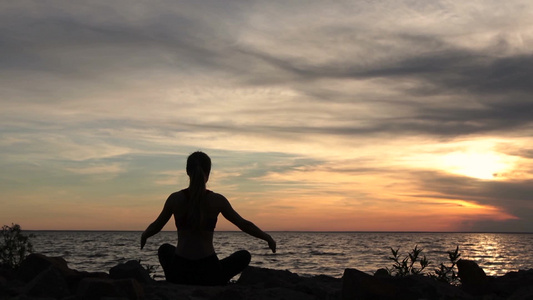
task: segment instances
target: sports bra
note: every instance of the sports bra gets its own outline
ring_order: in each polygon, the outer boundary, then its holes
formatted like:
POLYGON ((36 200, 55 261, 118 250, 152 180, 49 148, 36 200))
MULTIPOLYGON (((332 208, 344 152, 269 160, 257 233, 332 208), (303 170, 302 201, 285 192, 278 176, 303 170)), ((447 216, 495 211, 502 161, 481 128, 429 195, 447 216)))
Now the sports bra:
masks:
MULTIPOLYGON (((193 223, 188 220, 187 215, 188 214, 183 214, 182 216, 178 217, 175 216, 175 223, 178 230, 178 231, 183 230, 189 230, 193 229, 193 223)), ((214 231, 217 221, 217 217, 213 217, 215 218, 205 218, 203 224, 199 225, 201 230, 210 231, 214 231)), ((189 199, 190 195, 189 188, 181 190, 184 194, 187 199, 189 199)), ((206 195, 213 192, 207 189, 206 194, 206 195)))

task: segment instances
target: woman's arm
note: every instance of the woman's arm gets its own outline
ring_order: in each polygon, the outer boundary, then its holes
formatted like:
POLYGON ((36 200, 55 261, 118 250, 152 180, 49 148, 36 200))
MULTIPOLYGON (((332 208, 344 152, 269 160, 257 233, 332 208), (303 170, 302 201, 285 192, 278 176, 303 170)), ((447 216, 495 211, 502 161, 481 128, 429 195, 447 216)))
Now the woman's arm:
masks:
POLYGON ((141 250, 144 246, 148 238, 160 232, 169 220, 173 213, 174 201, 175 201, 171 194, 166 201, 162 211, 155 221, 148 226, 146 230, 142 233, 141 238, 141 250))
POLYGON ((268 234, 263 231, 259 228, 253 223, 243 218, 234 210, 229 202, 226 198, 222 196, 223 200, 223 203, 221 211, 222 215, 229 221, 235 225, 241 230, 246 233, 255 237, 263 240, 267 242, 269 246, 273 253, 277 252, 276 251, 276 243, 272 237, 268 234))

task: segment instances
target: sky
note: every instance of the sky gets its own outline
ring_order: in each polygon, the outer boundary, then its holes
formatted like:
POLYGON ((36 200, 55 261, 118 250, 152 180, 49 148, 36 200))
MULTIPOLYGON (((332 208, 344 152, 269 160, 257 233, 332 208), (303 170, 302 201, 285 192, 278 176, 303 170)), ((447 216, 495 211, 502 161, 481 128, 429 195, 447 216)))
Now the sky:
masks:
MULTIPOLYGON (((528 0, 492 1, 365 1, 361 0, 343 1, 241 1, 28 1, 0 1, 0 223, 35 230, 142 230, 157 217, 168 195, 189 185, 184 166, 188 155, 198 149, 209 154, 214 165, 207 188, 225 195, 240 214, 265 230, 352 231, 444 231, 533 232, 533 2, 528 0)), ((238 230, 220 217, 216 230, 238 230)), ((164 230, 174 230, 172 220, 164 230)))

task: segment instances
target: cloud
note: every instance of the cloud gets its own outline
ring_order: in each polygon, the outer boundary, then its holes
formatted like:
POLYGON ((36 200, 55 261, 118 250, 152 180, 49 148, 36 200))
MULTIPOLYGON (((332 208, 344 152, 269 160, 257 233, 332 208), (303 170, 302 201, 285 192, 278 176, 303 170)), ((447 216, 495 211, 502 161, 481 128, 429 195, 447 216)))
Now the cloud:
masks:
POLYGON ((531 180, 522 180, 500 181, 481 180, 467 177, 423 172, 418 174, 415 174, 420 191, 432 192, 421 197, 431 197, 435 198, 463 200, 482 205, 488 205, 494 207, 499 207, 518 219, 498 220, 465 220, 463 225, 467 226, 467 230, 482 231, 505 231, 516 225, 515 230, 519 231, 526 230, 531 227, 531 221, 533 217, 533 185, 531 180))
POLYGON ((414 203, 405 197, 408 185, 435 207, 449 205, 429 198, 456 199, 503 209, 523 219, 530 217, 527 194, 531 171, 531 151, 525 140, 532 134, 533 41, 532 4, 518 0, 504 3, 487 1, 388 2, 258 1, 162 1, 143 3, 92 1, 89 5, 63 1, 13 1, 0 3, 0 147, 4 181, 19 187, 32 180, 47 178, 41 185, 59 186, 62 181, 69 191, 80 191, 80 187, 106 174, 112 184, 105 185, 103 195, 124 195, 132 185, 140 195, 157 194, 156 189, 188 180, 174 170, 189 152, 203 148, 219 160, 219 178, 212 184, 227 187, 227 191, 245 202, 260 198, 273 208, 292 206, 266 199, 268 192, 296 199, 297 194, 331 196, 335 204, 361 208, 398 206, 405 213, 414 203), (451 150, 457 140, 504 140, 493 150, 520 158, 520 163, 505 180, 488 182, 442 174, 434 158, 451 150), (405 181, 404 175, 416 181, 418 185, 405 181))
MULTIPOLYGON (((104 4, 78 7, 62 3, 62 9, 38 4, 28 11, 23 4, 4 13, 3 28, 10 27, 1 36, 7 54, 1 64, 6 67, 2 73, 12 85, 6 92, 8 109, 22 115, 19 109, 43 108, 52 117, 83 109, 89 117, 103 119, 126 119, 129 114, 145 111, 144 101, 156 101, 147 111, 160 115, 165 106, 172 108, 171 99, 175 97, 156 92, 174 87, 191 96, 196 93, 190 86, 213 86, 209 82, 218 81, 220 85, 202 98, 202 106, 214 105, 223 91, 246 87, 292 92, 295 96, 282 96, 283 101, 276 101, 275 95, 262 95, 252 102, 242 99, 252 94, 236 95, 239 99, 229 100, 244 108, 230 115, 239 115, 238 119, 220 116, 211 121, 207 118, 219 109, 187 110, 177 115, 204 115, 200 123, 181 122, 178 128, 192 126, 218 131, 280 132, 330 134, 361 136, 382 133, 397 135, 422 134, 440 136, 456 136, 525 129, 531 126, 529 93, 532 85, 531 53, 507 50, 521 47, 509 36, 514 29, 522 37, 523 45, 528 44, 527 27, 507 29, 508 35, 487 23, 478 23, 464 15, 453 15, 463 9, 472 14, 487 10, 481 6, 462 6, 455 3, 421 6, 408 6, 402 3, 383 6, 345 3, 328 9, 335 15, 323 15, 316 19, 306 17, 325 8, 318 1, 305 7, 286 7, 282 10, 275 4, 254 3, 242 6, 230 1, 227 8, 211 2, 207 6, 184 2, 176 5, 161 4, 150 6, 140 4, 126 7, 104 4), (444 23, 454 16, 496 36, 479 47, 467 47, 462 44, 464 32, 457 32, 455 23, 444 23), (350 83, 336 92, 328 86, 340 80, 350 83), (324 107, 320 102, 345 104, 338 107, 324 107), (51 103, 63 103, 56 111, 49 110, 51 103), (313 122, 321 110, 324 122, 313 122), (268 23, 268 16, 274 16, 279 23, 268 23), (377 15, 382 18, 373 23, 367 21, 377 15), (448 14, 439 14, 444 7, 450 10, 448 14), (31 101, 28 107, 21 107, 21 102, 31 101), (11 76, 18 73, 27 80, 11 76), (265 107, 257 107, 259 100, 265 107), (272 109, 281 104, 283 108, 272 109)), ((512 19, 498 15, 498 20, 512 25, 512 19)), ((506 6, 515 16, 522 11, 506 6)))

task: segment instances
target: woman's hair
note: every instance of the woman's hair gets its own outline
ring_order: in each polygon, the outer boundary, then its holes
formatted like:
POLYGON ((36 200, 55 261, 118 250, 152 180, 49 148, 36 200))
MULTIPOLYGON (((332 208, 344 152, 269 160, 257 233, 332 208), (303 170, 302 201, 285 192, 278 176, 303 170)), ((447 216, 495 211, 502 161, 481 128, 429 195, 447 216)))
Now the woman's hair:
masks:
POLYGON ((198 230, 203 222, 204 222, 206 209, 206 181, 208 180, 211 167, 211 160, 207 154, 198 151, 193 153, 188 157, 187 162, 186 170, 190 180, 189 188, 190 196, 188 208, 187 218, 193 229, 198 230))

